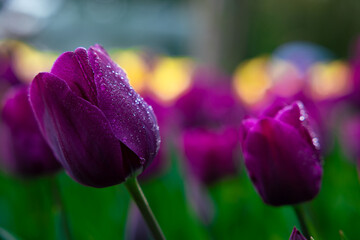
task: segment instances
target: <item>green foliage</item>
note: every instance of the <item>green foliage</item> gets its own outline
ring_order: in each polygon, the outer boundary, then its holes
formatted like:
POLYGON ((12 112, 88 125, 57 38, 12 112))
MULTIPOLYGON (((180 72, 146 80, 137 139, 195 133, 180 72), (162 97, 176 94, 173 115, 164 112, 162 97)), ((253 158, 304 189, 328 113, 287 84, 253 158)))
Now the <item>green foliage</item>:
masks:
MULTIPOLYGON (((213 222, 207 226, 201 222, 188 202, 188 197, 185 190, 186 184, 180 163, 174 153, 168 170, 160 177, 141 183, 144 192, 164 232, 168 239, 268 239, 273 240, 288 239, 294 225, 299 227, 296 217, 291 207, 273 207, 265 205, 255 191, 244 169, 240 173, 238 177, 224 180, 208 188, 208 192, 215 206, 215 216, 213 222)), ((357 227, 360 223, 360 188, 358 174, 354 165, 344 159, 340 150, 337 146, 334 151, 324 160, 324 176, 321 192, 314 201, 305 204, 306 216, 311 225, 310 230, 315 239, 357 239, 358 235, 357 227)), ((123 185, 102 189, 97 189, 83 186, 73 181, 64 172, 57 177, 61 191, 63 206, 66 211, 66 217, 69 222, 72 238, 81 240, 112 239, 124 239, 128 207, 131 199, 123 185)), ((21 180, 2 174, 0 178, 0 227, 22 239, 32 240, 39 239, 65 239, 58 210, 54 202, 51 180, 45 177, 33 180, 21 180)))

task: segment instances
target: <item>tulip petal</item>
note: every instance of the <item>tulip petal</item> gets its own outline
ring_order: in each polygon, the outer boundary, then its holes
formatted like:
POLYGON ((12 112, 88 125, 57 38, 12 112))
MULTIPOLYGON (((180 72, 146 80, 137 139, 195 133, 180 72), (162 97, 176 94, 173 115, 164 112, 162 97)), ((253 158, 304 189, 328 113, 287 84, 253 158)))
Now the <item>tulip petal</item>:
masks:
MULTIPOLYGON (((66 83, 51 73, 40 73, 34 79, 30 87, 30 101, 44 137, 48 142, 56 156, 63 166, 71 176, 82 184, 97 187, 104 187, 114 185, 124 181, 131 171, 127 161, 123 161, 124 155, 135 155, 115 138, 108 120, 98 108, 82 98, 74 94, 66 83)), ((133 162, 131 166, 137 165, 133 162)), ((136 164, 141 167, 140 163, 136 164)))
POLYGON ((276 205, 295 204, 312 199, 318 192, 320 188, 322 173, 322 169, 318 157, 318 153, 292 126, 270 118, 262 118, 257 123, 248 134, 243 144, 243 150, 245 162, 247 168, 250 176, 257 190, 267 204, 276 205))
POLYGON ((249 131, 254 127, 258 120, 254 118, 250 118, 243 120, 241 125, 240 128, 240 142, 242 145, 245 140, 249 131))
POLYGON ((117 64, 113 62, 102 47, 95 45, 94 47, 90 47, 88 51, 89 59, 90 64, 94 72, 94 79, 96 87, 98 99, 98 106, 109 121, 115 136, 137 155, 143 161, 142 163, 146 165, 152 161, 157 153, 160 142, 159 128, 157 124, 156 118, 152 109, 133 89, 129 84, 126 74, 117 64))
POLYGON ((79 96, 91 102, 95 105, 97 104, 96 89, 94 83, 94 74, 90 66, 86 49, 82 48, 78 48, 73 52, 66 52, 60 55, 58 59, 55 62, 50 72, 66 82, 73 92, 79 96))
POLYGON ((301 232, 297 230, 296 227, 294 227, 290 237, 289 240, 308 240, 300 233, 301 232))
POLYGON ((307 113, 306 112, 304 106, 301 102, 297 101, 297 102, 287 106, 282 109, 276 114, 275 119, 279 120, 292 126, 299 131, 299 132, 303 137, 314 149, 319 150, 320 147, 318 142, 317 139, 316 135, 312 129, 311 129, 307 113))
POLYGON ((265 109, 261 115, 261 116, 266 117, 275 117, 278 112, 287 105, 286 104, 286 103, 282 101, 275 101, 275 102, 265 109))

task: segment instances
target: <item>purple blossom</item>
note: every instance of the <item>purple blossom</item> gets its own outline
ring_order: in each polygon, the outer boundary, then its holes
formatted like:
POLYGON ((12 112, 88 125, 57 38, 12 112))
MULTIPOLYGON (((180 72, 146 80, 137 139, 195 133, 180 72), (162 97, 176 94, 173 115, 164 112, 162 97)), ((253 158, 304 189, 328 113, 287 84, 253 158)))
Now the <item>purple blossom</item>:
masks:
POLYGON ((295 228, 297 227, 294 227, 289 239, 290 240, 308 240, 301 234, 302 233, 295 228))
POLYGON ((197 72, 194 77, 194 85, 176 101, 175 106, 178 112, 179 123, 180 127, 185 128, 203 127, 208 128, 218 128, 224 125, 238 125, 244 114, 243 108, 237 99, 230 85, 231 84, 224 84, 230 82, 229 80, 218 73, 208 72, 203 70, 197 72), (217 78, 217 82, 212 78, 217 78))
POLYGON ((350 98, 354 104, 358 107, 360 106, 360 97, 359 93, 360 87, 360 36, 355 43, 355 44, 352 50, 352 57, 350 61, 351 67, 351 78, 353 86, 352 88, 353 90, 351 94, 350 93, 350 98))
POLYGON ((12 85, 16 85, 21 83, 21 81, 15 72, 15 65, 14 53, 15 47, 10 43, 6 43, 6 42, 0 44, 0 84, 3 85, 7 85, 11 86, 12 85))
POLYGON ((105 187, 118 184, 139 173, 148 166, 157 154, 160 142, 159 129, 153 110, 133 89, 129 84, 126 74, 121 68, 112 61, 104 49, 98 44, 87 49, 78 48, 73 52, 65 52, 56 60, 50 72, 39 73, 32 82, 30 88, 30 101, 42 133, 52 149, 56 157, 61 163, 69 175, 77 181, 85 185, 96 187, 105 187))
POLYGON ((228 80, 218 73, 213 71, 206 71, 202 70, 197 72, 194 77, 195 82, 188 92, 181 96, 175 104, 175 108, 178 115, 180 129, 179 140, 179 149, 181 149, 185 158, 185 165, 192 178, 204 184, 210 184, 219 180, 227 176, 235 175, 238 169, 235 162, 236 156, 239 151, 237 128, 243 116, 243 109, 232 91, 231 86, 223 81, 228 80), (214 82, 216 78, 219 82, 214 82))
POLYGON ((51 150, 45 141, 40 131, 29 103, 28 98, 28 86, 20 86, 9 90, 3 101, 3 108, 1 114, 2 123, 1 124, 1 164, 4 169, 16 175, 23 177, 34 177, 40 175, 53 173, 61 168, 61 166, 55 158, 51 150))
POLYGON ((182 141, 183 151, 187 160, 186 162, 191 173, 197 180, 208 185, 228 176, 236 175, 238 168, 238 164, 236 163, 237 157, 237 150, 239 149, 238 140, 238 134, 236 129, 232 128, 228 128, 226 129, 218 130, 192 129, 183 131, 182 141))
POLYGON ((296 102, 292 104, 284 107, 275 106, 271 108, 258 118, 245 119, 242 123, 241 143, 246 167, 253 184, 265 203, 276 206, 291 204, 295 204, 310 200, 316 196, 320 189, 322 174, 322 169, 320 157, 318 140, 314 133, 310 130, 307 114, 301 102, 296 102))

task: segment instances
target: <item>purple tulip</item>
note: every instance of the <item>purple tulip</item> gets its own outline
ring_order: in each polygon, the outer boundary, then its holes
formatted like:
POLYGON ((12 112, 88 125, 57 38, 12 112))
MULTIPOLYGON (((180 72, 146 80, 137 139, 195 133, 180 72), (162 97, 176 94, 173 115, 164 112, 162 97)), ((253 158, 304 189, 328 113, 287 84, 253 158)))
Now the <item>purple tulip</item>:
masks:
POLYGON ((235 163, 236 154, 239 152, 237 128, 243 116, 243 108, 232 91, 232 89, 227 78, 212 69, 199 69, 194 76, 194 84, 184 95, 179 98, 175 104, 175 112, 179 121, 180 131, 179 147, 183 152, 185 159, 185 166, 193 179, 207 185, 219 180, 226 176, 232 175, 236 174, 238 169, 235 163))
POLYGON ((355 43, 353 48, 352 51, 352 57, 350 61, 351 67, 351 78, 353 86, 352 88, 353 90, 351 94, 350 93, 350 98, 354 104, 358 107, 360 106, 360 97, 359 93, 360 87, 360 36, 355 43))
POLYGON ((294 227, 289 239, 290 240, 308 240, 300 233, 301 232, 297 230, 296 227, 294 227))
POLYGON ((199 181, 208 185, 213 183, 227 176, 236 175, 238 168, 236 161, 236 153, 239 148, 238 143, 238 137, 237 130, 232 128, 228 128, 221 130, 212 130, 198 129, 186 130, 183 132, 182 141, 183 151, 185 155, 188 168, 194 178, 199 181))
POLYGON ((257 119, 247 119, 242 122, 242 131, 241 142, 245 163, 250 177, 258 192, 266 204, 277 206, 291 204, 295 204, 310 200, 316 196, 320 189, 322 174, 322 169, 319 151, 319 146, 318 141, 309 127, 307 114, 301 102, 296 102, 290 105, 284 107, 276 106, 271 108, 257 119))
POLYGON ((6 42, 0 44, 0 84, 3 85, 16 85, 21 83, 21 81, 18 77, 15 72, 15 68, 14 64, 15 62, 14 57, 15 47, 10 43, 6 43, 6 42))
MULTIPOLYGON (((274 97, 273 101, 261 110, 263 111, 277 110, 275 106, 280 109, 284 107, 288 104, 290 104, 294 102, 299 101, 303 104, 306 110, 306 114, 308 115, 307 122, 311 127, 312 130, 315 134, 321 146, 321 153, 326 153, 331 149, 332 143, 332 139, 329 135, 329 121, 328 121, 324 121, 325 117, 329 120, 329 116, 331 116, 331 110, 333 110, 334 104, 326 106, 324 104, 320 105, 305 95, 304 92, 300 92, 292 97, 282 98, 284 97, 274 97)), ((261 114, 261 111, 257 112, 261 114)))
POLYGON ((82 184, 95 187, 105 187, 118 184, 139 173, 152 161, 157 154, 160 142, 159 129, 153 110, 133 89, 129 84, 126 74, 121 68, 112 61, 104 49, 98 44, 87 49, 79 48, 72 52, 66 52, 59 56, 49 73, 39 73, 32 82, 30 88, 30 101, 42 133, 60 162, 71 177, 82 184))
POLYGON ((28 100, 28 88, 25 86, 20 86, 9 90, 4 100, 4 103, 1 115, 2 119, 1 128, 1 151, 2 155, 1 159, 2 167, 6 170, 22 177, 33 177, 44 174, 49 174, 59 170, 61 166, 55 158, 51 150, 41 134, 28 100))
POLYGON ((176 101, 175 106, 178 112, 178 117, 180 121, 179 126, 185 128, 201 127, 210 128, 217 128, 226 125, 238 125, 244 114, 243 108, 237 99, 230 85, 231 84, 223 84, 230 81, 222 76, 218 76, 218 82, 216 82, 211 78, 216 78, 218 74, 211 72, 210 77, 208 72, 201 71, 194 75, 194 85, 176 101))

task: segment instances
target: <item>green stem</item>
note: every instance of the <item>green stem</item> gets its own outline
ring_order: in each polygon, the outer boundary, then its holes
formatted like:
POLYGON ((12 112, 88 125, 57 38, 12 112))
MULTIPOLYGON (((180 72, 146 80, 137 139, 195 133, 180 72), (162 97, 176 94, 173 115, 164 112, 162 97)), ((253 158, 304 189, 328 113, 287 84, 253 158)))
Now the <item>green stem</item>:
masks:
POLYGON ((136 178, 137 177, 133 177, 128 179, 125 183, 125 185, 127 189, 132 197, 132 198, 138 207, 141 213, 149 228, 152 233, 155 240, 165 240, 165 237, 150 207, 140 186, 136 178))
POLYGON ((299 222, 302 233, 305 237, 306 239, 310 239, 310 236, 308 228, 306 223, 305 216, 303 208, 299 205, 293 205, 293 209, 296 215, 299 222))
POLYGON ((66 211, 65 210, 62 199, 61 194, 60 186, 55 176, 51 179, 51 185, 54 203, 54 206, 57 214, 59 214, 60 226, 60 230, 63 237, 60 237, 60 239, 64 239, 71 240, 71 237, 69 225, 67 219, 66 211))

